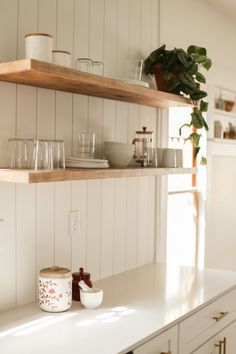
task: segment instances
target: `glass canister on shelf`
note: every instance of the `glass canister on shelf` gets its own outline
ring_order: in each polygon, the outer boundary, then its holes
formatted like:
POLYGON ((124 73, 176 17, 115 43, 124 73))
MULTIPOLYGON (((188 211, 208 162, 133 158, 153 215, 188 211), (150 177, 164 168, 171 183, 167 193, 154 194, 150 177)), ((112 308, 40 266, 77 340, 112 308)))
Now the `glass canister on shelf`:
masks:
POLYGON ((135 148, 135 152, 134 159, 135 159, 137 163, 142 163, 140 164, 144 167, 151 165, 153 165, 152 159, 153 143, 153 135, 154 135, 153 131, 147 131, 147 127, 142 127, 142 131, 136 131, 136 133, 137 137, 133 139, 132 143, 134 144, 135 148))
POLYGON ((80 289, 78 283, 82 280, 91 288, 92 288, 92 284, 91 277, 90 273, 84 271, 84 268, 80 267, 79 272, 73 272, 72 275, 73 280, 72 281, 72 300, 79 301, 80 301, 80 289))

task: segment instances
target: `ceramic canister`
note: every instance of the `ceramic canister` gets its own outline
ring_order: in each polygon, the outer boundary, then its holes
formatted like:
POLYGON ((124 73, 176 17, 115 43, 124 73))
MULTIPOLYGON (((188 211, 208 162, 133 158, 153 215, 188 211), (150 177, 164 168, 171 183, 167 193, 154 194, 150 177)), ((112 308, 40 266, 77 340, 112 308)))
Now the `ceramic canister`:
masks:
POLYGON ((55 64, 60 65, 66 67, 71 67, 71 53, 67 51, 59 50, 53 50, 52 53, 52 63, 55 64))
POLYGON ((53 266, 49 268, 41 269, 39 275, 39 304, 42 310, 50 312, 60 312, 68 310, 71 306, 72 302, 72 279, 71 270, 57 266, 53 266))
POLYGON ((39 60, 52 63, 52 37, 50 34, 42 33, 29 33, 25 35, 25 57, 28 58, 39 60))

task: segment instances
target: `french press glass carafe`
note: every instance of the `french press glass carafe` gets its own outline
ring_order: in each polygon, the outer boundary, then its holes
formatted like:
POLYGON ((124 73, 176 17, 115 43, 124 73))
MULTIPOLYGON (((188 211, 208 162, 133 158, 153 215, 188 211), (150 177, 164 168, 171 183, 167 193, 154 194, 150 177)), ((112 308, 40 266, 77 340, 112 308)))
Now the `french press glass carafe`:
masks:
POLYGON ((141 165, 145 167, 145 166, 152 165, 152 159, 153 139, 153 132, 151 131, 147 131, 147 127, 143 127, 141 131, 136 131, 137 136, 132 142, 135 146, 135 153, 134 157, 136 161, 136 162, 141 163, 141 165))

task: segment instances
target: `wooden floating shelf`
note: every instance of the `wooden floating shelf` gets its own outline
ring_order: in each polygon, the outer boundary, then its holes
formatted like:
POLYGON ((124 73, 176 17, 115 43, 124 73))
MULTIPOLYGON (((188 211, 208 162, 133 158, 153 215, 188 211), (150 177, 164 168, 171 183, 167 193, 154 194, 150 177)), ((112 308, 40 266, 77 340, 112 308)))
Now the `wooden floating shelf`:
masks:
POLYGON ((218 115, 225 116, 229 118, 236 118, 236 112, 230 112, 223 110, 218 109, 214 109, 214 113, 218 115))
POLYGON ((236 139, 231 139, 215 138, 208 138, 207 141, 210 142, 216 143, 219 144, 236 144, 236 139))
POLYGON ((170 94, 164 92, 127 83, 119 80, 111 79, 72 69, 57 65, 31 59, 23 59, 15 61, 0 63, 0 81, 3 81, 39 87, 43 88, 63 91, 80 94, 122 101, 156 107, 165 108, 179 106, 192 106, 190 100, 179 95, 170 94))
POLYGON ((45 170, 26 170, 4 169, 0 169, 0 182, 27 183, 27 184, 48 182, 71 181, 78 180, 99 179, 114 178, 129 177, 152 176, 159 176, 173 174, 197 174, 197 168, 162 168, 146 167, 144 168, 134 167, 131 168, 125 168, 89 169, 75 169, 55 170, 51 171, 45 170))

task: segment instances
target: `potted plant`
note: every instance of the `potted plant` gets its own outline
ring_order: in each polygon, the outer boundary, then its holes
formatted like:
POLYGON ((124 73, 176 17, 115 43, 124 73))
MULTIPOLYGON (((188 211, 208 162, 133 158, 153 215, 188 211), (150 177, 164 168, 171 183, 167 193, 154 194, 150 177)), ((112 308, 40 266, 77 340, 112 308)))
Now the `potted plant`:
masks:
MULTIPOLYGON (((157 86, 159 90, 176 94, 183 94, 190 98, 193 104, 193 111, 191 114, 191 120, 189 124, 184 124, 180 129, 180 135, 183 127, 186 126, 190 128, 193 128, 191 133, 187 139, 191 140, 194 148, 194 157, 196 157, 200 149, 199 145, 201 134, 198 133, 198 130, 203 128, 208 131, 208 126, 204 118, 203 113, 207 111, 208 103, 202 99, 207 96, 207 93, 200 88, 200 83, 206 83, 206 80, 204 76, 200 71, 201 67, 207 70, 212 66, 211 60, 207 57, 207 52, 205 48, 192 45, 188 47, 187 51, 180 48, 175 48, 171 50, 167 50, 165 44, 159 48, 153 51, 144 61, 144 70, 145 74, 155 75, 157 86)), ((206 163, 206 159, 202 158, 201 162, 202 164, 206 163)))

